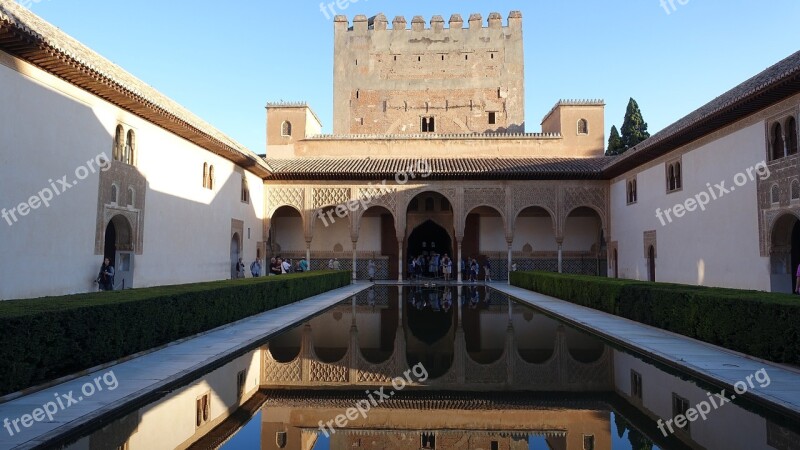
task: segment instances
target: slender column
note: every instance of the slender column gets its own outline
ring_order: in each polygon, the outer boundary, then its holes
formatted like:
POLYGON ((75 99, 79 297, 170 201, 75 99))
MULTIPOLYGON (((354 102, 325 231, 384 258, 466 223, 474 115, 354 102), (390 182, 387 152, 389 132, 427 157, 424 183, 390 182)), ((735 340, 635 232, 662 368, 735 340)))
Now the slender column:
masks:
POLYGON ((311 241, 309 240, 310 241, 306 241, 306 259, 308 270, 311 271, 311 241))
POLYGON ((463 275, 461 269, 461 262, 463 257, 462 254, 462 238, 457 238, 457 243, 458 259, 455 265, 457 268, 457 281, 461 283, 463 275))
POLYGON ((403 250, 403 240, 398 238, 398 282, 403 282, 404 265, 403 250))
POLYGON ((353 239, 352 244, 352 278, 353 282, 355 282, 357 278, 357 241, 353 239))
POLYGON ((557 238, 558 252, 558 273, 563 273, 563 254, 562 250, 563 242, 563 238, 559 238, 558 240, 557 238))
POLYGON ((513 242, 511 240, 507 240, 507 282, 510 286, 511 282, 512 260, 512 246, 513 242))

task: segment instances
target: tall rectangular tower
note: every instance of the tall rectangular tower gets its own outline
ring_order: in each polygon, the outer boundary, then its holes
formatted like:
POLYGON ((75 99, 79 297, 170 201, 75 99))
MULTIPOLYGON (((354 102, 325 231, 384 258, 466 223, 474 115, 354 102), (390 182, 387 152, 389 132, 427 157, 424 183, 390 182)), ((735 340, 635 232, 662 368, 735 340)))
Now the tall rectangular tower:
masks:
POLYGON ((486 28, 480 14, 472 14, 466 28, 460 14, 451 16, 447 29, 442 16, 433 16, 429 27, 420 15, 412 20, 411 29, 407 29, 405 17, 395 17, 390 30, 386 17, 380 14, 370 19, 362 15, 356 16, 351 27, 346 16, 336 16, 335 23, 334 65, 334 133, 342 135, 363 134, 400 134, 521 133, 525 131, 524 110, 524 58, 521 12, 510 12, 506 27, 499 12, 490 14, 486 28))

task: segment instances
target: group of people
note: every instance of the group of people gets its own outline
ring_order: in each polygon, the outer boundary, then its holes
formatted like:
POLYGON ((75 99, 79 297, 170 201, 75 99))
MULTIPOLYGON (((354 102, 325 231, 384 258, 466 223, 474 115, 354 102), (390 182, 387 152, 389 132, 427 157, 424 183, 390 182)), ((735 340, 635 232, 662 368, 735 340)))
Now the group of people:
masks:
MULTIPOLYGON (((299 273, 309 271, 309 264, 304 258, 294 262, 290 259, 285 259, 281 257, 273 257, 270 261, 268 273, 264 274, 272 276, 286 274, 295 272, 299 273)), ((250 265, 250 272, 252 277, 256 278, 261 277, 263 268, 260 260, 256 258, 250 265)), ((240 257, 236 266, 237 278, 245 278, 245 264, 240 257)))
MULTIPOLYGON (((429 255, 421 255, 409 258, 409 279, 420 279, 423 277, 431 277, 436 278, 443 277, 444 281, 451 281, 453 273, 453 261, 446 252, 442 257, 436 253, 432 253, 429 255)), ((491 269, 488 259, 482 267, 475 258, 469 257, 460 261, 460 269, 466 280, 476 283, 482 272, 483 272, 484 281, 491 282, 491 269)))
MULTIPOLYGON (((453 307, 453 289, 449 288, 442 290, 425 290, 419 288, 410 292, 408 299, 410 306, 420 311, 430 309, 435 312, 442 312, 447 313, 453 307)), ((472 286, 463 290, 460 297, 460 303, 462 307, 473 309, 480 307, 484 308, 490 306, 490 297, 485 291, 482 296, 479 288, 472 286)))
POLYGON ((409 261, 409 275, 411 279, 421 279, 423 276, 436 278, 443 277, 445 281, 450 281, 453 271, 453 262, 447 253, 440 255, 434 252, 428 255, 423 254, 416 257, 411 257, 409 261))

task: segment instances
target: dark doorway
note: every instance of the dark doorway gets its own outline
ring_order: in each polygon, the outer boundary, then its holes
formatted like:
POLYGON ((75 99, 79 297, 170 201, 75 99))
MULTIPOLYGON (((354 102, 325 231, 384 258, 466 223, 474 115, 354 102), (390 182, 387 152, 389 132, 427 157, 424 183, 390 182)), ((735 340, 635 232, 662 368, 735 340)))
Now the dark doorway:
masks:
POLYGON ((108 258, 112 264, 115 264, 116 254, 117 231, 113 221, 109 221, 109 222, 105 231, 104 250, 104 258, 108 258))
POLYGON ((416 227, 409 237, 407 253, 408 257, 415 257, 421 255, 428 255, 434 252, 440 255, 448 254, 452 259, 453 255, 451 238, 447 231, 432 220, 429 220, 416 227))
POLYGON ((654 282, 656 281, 655 252, 654 246, 650 246, 648 252, 649 276, 649 281, 654 282))
POLYGON ((619 278, 618 263, 618 253, 617 249, 613 249, 613 264, 614 278, 619 278))
POLYGON ((791 244, 791 264, 790 271, 792 282, 792 292, 796 292, 797 288, 796 281, 797 280, 796 276, 798 268, 800 265, 800 221, 796 221, 792 229, 791 244))

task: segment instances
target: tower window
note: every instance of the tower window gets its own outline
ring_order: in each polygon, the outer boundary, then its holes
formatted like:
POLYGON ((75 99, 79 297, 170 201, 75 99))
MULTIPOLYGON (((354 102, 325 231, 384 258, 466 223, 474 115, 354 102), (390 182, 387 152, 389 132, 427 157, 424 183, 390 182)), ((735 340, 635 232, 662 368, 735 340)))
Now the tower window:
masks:
POLYGON ((422 132, 425 133, 434 133, 435 131, 435 118, 433 117, 422 117, 421 128, 422 132))
POLYGON ((290 137, 292 134, 292 126, 291 122, 287 121, 284 121, 281 128, 281 132, 282 136, 286 137, 290 137))
POLYGON ((579 119, 577 127, 577 131, 579 135, 585 135, 589 133, 588 121, 585 119, 579 119))
POLYGON ((490 125, 495 125, 496 123, 496 112, 489 112, 488 115, 488 121, 490 125))

